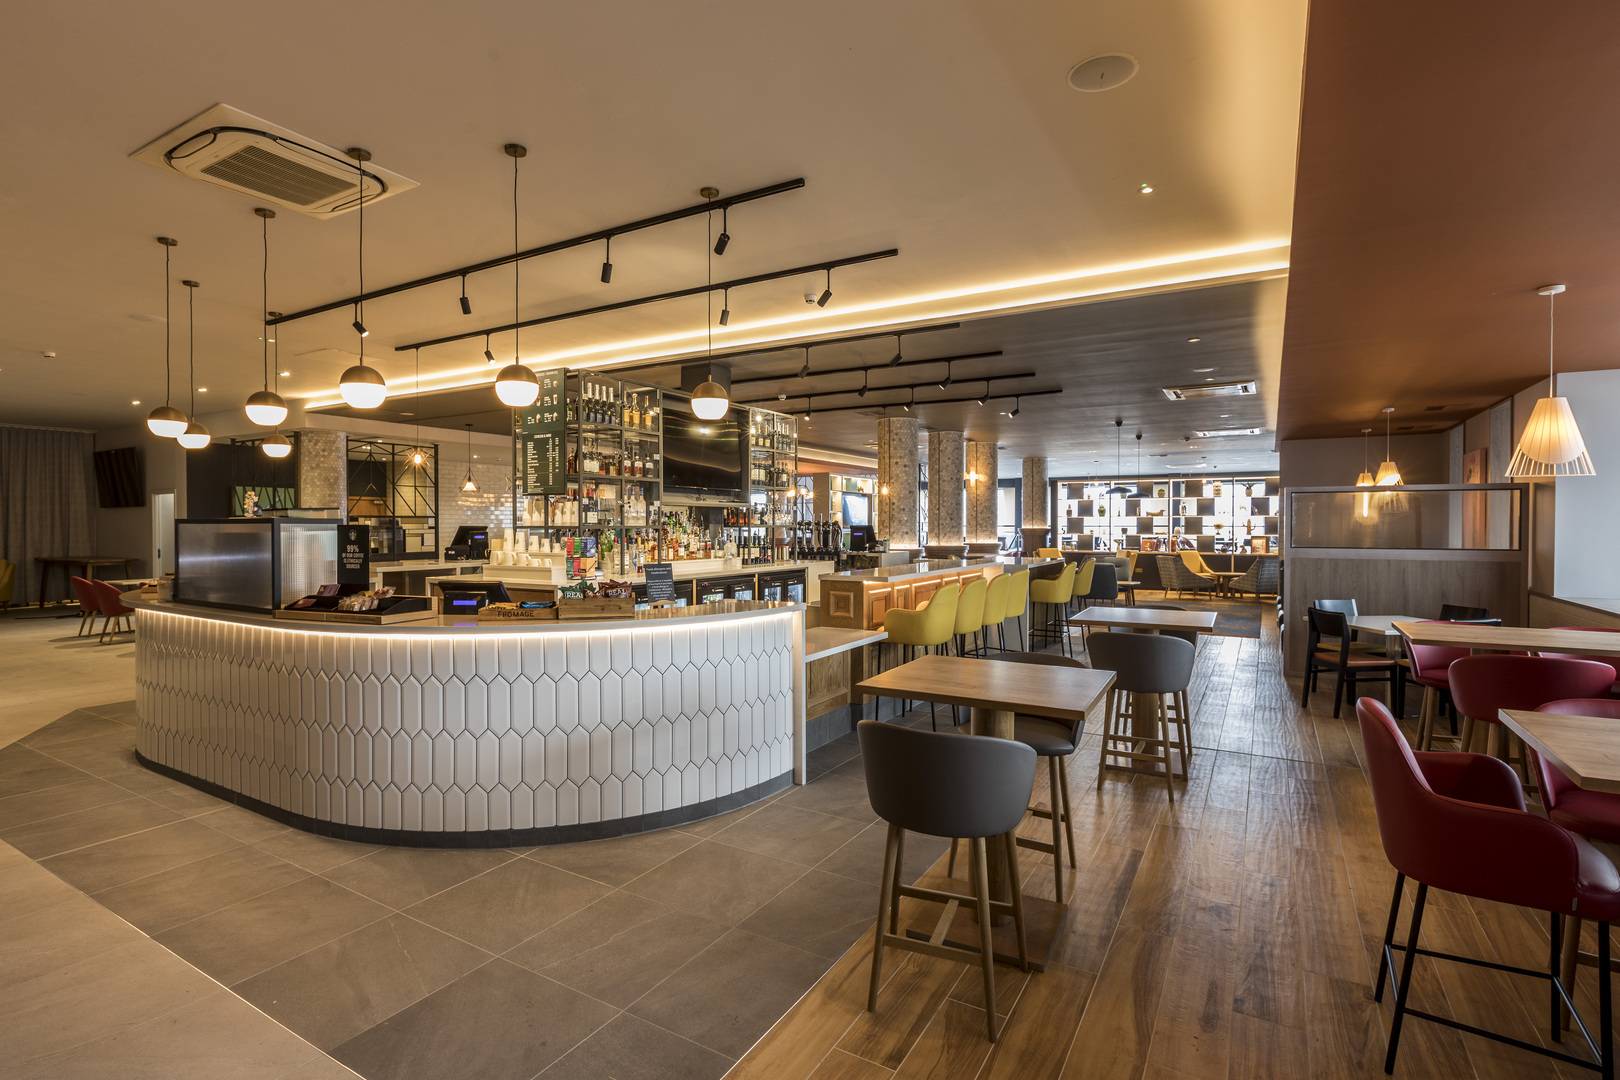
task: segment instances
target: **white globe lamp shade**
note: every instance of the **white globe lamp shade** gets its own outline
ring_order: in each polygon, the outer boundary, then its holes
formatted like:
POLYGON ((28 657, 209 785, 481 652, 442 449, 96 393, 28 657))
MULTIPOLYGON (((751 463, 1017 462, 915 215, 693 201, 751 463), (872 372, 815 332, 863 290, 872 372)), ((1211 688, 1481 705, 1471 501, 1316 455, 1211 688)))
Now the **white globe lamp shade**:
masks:
POLYGON ((184 413, 169 405, 154 408, 149 414, 146 421, 149 431, 155 436, 165 438, 177 438, 187 429, 188 420, 184 413))
POLYGON ((1595 476, 1596 472, 1567 399, 1560 396, 1537 400, 1506 473, 1511 478, 1542 479, 1570 476, 1595 476))
POLYGON ((268 457, 275 459, 283 459, 290 456, 293 448, 290 439, 278 433, 267 437, 260 443, 261 451, 268 457))
POLYGON ((713 421, 723 418, 729 407, 729 400, 725 389, 712 380, 705 380, 694 389, 690 404, 693 415, 699 419, 713 421))
POLYGON ((344 401, 352 408, 363 409, 377 408, 386 400, 388 393, 387 383, 376 370, 364 365, 355 365, 346 370, 340 378, 339 390, 344 401))
POLYGON ((280 396, 268 390, 262 390, 252 394, 247 400, 244 407, 247 417, 253 424, 264 427, 276 427, 284 421, 288 414, 288 407, 280 396))
POLYGON ((211 436, 207 428, 193 420, 177 438, 179 445, 188 450, 199 450, 207 447, 211 441, 211 436))
POLYGON ((512 408, 522 408, 530 406, 537 400, 540 390, 538 378, 532 370, 523 364, 515 362, 501 369, 495 380, 495 389, 498 399, 505 405, 512 408))

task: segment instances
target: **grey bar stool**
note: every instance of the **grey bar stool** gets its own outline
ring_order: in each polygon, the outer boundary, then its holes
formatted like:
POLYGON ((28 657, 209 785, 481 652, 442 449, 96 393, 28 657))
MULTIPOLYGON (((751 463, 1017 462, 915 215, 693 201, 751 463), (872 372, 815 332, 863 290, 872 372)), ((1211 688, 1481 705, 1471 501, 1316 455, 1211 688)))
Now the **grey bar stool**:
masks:
POLYGON ((1196 653, 1193 644, 1164 634, 1100 633, 1090 640, 1091 667, 1116 672, 1116 681, 1109 697, 1099 761, 1098 786, 1100 790, 1110 758, 1150 762, 1163 766, 1169 801, 1173 802, 1175 772, 1172 761, 1172 749, 1181 755, 1180 778, 1186 780, 1191 753, 1189 717, 1186 708, 1187 694, 1196 653), (1152 706, 1156 736, 1134 731, 1136 710, 1143 705, 1152 706))
POLYGON ((857 726, 870 802, 888 827, 867 1009, 875 1012, 885 946, 982 966, 988 1038, 997 1041, 991 913, 1010 911, 1014 920, 1020 965, 1028 971, 1021 889, 1014 832, 1024 815, 1034 778, 1035 752, 1018 741, 958 734, 929 732, 866 720, 857 726), (900 879, 906 831, 970 841, 972 895, 905 885, 900 879), (945 904, 938 921, 926 940, 909 937, 899 931, 899 903, 902 896, 945 904), (977 951, 945 943, 945 936, 963 902, 975 905, 981 942, 977 951), (988 873, 990 851, 1007 862, 1010 901, 991 900, 988 873))
MULTIPOLYGON (((1051 842, 1015 835, 1017 845, 1052 855, 1056 896, 1061 903, 1065 895, 1064 888, 1063 841, 1066 836, 1069 866, 1078 868, 1068 787, 1067 760, 1076 750, 1083 735, 1081 726, 1071 726, 1066 722, 1036 715, 1016 714, 1014 720, 1014 739, 1028 746, 1048 762, 1051 809, 1033 805, 1028 806, 1027 813, 1051 822, 1051 842)), ((1017 652, 1007 652, 993 658, 1009 662, 1086 668, 1081 661, 1056 654, 1017 652)), ((952 841, 947 874, 954 876, 958 847, 957 841, 952 841)))

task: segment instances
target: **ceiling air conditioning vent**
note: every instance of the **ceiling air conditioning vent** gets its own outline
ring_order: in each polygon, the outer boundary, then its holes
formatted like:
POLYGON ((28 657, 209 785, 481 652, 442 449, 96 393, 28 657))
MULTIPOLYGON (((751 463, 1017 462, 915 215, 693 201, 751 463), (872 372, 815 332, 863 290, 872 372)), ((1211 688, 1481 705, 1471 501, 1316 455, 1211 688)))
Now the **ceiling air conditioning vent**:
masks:
MULTIPOLYGON (((354 161, 341 151, 221 103, 185 122, 133 153, 134 158, 313 217, 328 218, 353 210, 360 200, 354 161)), ((417 187, 417 182, 367 162, 365 172, 365 199, 368 204, 417 187)))
POLYGON ((1220 383, 1203 383, 1177 387, 1165 387, 1160 390, 1168 400, 1180 401, 1219 397, 1250 396, 1257 394, 1256 382, 1251 381, 1220 383))

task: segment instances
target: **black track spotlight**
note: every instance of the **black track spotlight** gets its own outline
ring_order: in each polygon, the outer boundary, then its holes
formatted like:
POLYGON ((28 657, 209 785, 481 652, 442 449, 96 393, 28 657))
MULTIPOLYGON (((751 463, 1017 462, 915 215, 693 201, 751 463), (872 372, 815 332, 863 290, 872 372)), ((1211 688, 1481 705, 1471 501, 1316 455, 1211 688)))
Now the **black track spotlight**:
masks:
POLYGON ((867 372, 863 370, 863 385, 857 392, 858 398, 863 398, 867 395, 869 387, 869 376, 867 372))
POLYGON ((611 259, 611 234, 605 238, 605 249, 604 260, 601 266, 600 281, 604 285, 612 282, 613 266, 611 259))
POLYGON ((830 286, 830 278, 831 272, 830 268, 826 272, 826 284, 824 289, 816 301, 817 306, 825 308, 832 298, 832 292, 830 286))
POLYGON ((903 361, 903 339, 902 335, 896 334, 896 352, 889 362, 891 366, 897 365, 903 361))
POLYGON ((1015 396, 1015 406, 1010 410, 1005 411, 1001 414, 1010 418, 1014 418, 1018 416, 1021 410, 1021 399, 1015 396))
POLYGON ((986 379, 983 394, 976 399, 977 403, 980 407, 984 406, 989 395, 989 380, 986 379))
POLYGON ((947 361, 947 368, 945 376, 937 385, 939 389, 944 390, 950 386, 952 381, 952 366, 951 362, 947 361))
POLYGON ((368 336, 369 332, 363 323, 360 318, 359 306, 357 302, 354 308, 354 318, 351 325, 357 334, 362 337, 368 336))
POLYGON ((487 362, 494 363, 495 359, 490 346, 490 336, 486 333, 486 343, 484 351, 484 355, 487 362))
POLYGON ((908 396, 908 400, 903 407, 907 413, 911 412, 914 400, 915 391, 913 387, 908 396))
POLYGON ((722 208, 722 228, 714 244, 713 251, 716 256, 723 256, 730 242, 727 217, 728 208, 722 208))
POLYGON ((804 348, 804 356, 802 365, 797 378, 802 380, 808 378, 810 373, 810 350, 808 346, 804 348))
POLYGON ((466 293, 466 278, 464 274, 461 279, 461 294, 459 298, 460 309, 463 315, 470 315, 472 312, 472 307, 469 299, 466 293))
POLYGON ((723 300, 722 309, 719 315, 718 320, 719 325, 724 326, 728 325, 730 320, 729 299, 729 288, 723 291, 723 300))

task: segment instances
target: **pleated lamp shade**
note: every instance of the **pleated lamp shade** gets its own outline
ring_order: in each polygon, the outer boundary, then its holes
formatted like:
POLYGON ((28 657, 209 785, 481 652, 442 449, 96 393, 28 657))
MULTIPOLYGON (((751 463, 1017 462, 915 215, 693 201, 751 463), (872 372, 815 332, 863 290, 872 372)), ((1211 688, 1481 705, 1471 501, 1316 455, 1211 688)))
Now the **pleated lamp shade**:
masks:
POLYGON ((1355 483, 1355 487, 1370 487, 1375 486, 1376 482, 1373 474, 1364 469, 1357 477, 1355 483))
POLYGON ((1597 475, 1566 397, 1546 397, 1537 401, 1507 470, 1509 477, 1531 479, 1597 475))
POLYGON ((1375 480, 1376 486, 1383 487, 1399 486, 1404 482, 1397 464, 1392 460, 1385 460, 1380 465, 1375 480))

